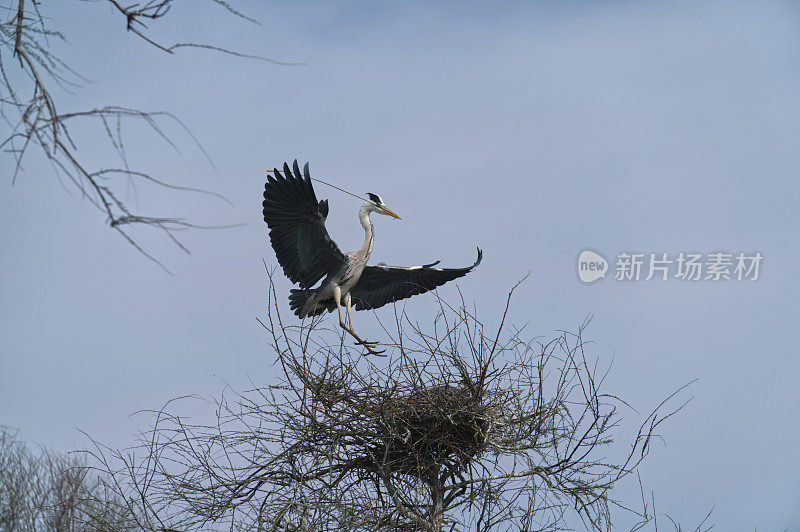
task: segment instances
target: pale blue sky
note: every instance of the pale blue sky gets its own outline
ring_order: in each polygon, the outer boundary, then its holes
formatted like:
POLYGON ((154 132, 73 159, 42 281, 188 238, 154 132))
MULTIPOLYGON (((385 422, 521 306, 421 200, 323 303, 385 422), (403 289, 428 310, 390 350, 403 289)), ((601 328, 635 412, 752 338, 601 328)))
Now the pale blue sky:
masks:
MULTIPOLYGON (((663 428, 666 445, 657 444, 642 474, 659 506, 688 526, 698 523, 713 505, 718 530, 800 530, 800 367, 794 335, 798 321, 797 243, 800 152, 800 11, 796 2, 534 2, 523 4, 249 2, 240 7, 263 23, 260 27, 226 16, 218 6, 188 1, 153 31, 166 42, 202 41, 310 66, 287 68, 186 49, 172 58, 121 32, 122 22, 102 2, 46 6, 71 43, 58 49, 92 83, 61 100, 63 112, 111 104, 173 112, 184 120, 214 158, 216 172, 177 128, 178 155, 136 124, 124 131, 131 164, 178 183, 223 192, 236 207, 207 198, 140 187, 139 205, 144 214, 185 216, 204 224, 246 223, 239 229, 185 233, 193 255, 185 257, 156 234, 143 230, 135 235, 176 273, 169 277, 130 248, 78 194, 67 195, 45 164, 29 159, 26 173, 0 196, 0 423, 18 427, 26 439, 63 450, 87 445, 78 428, 112 445, 127 446, 145 421, 128 415, 183 394, 217 394, 225 384, 268 383, 275 374, 264 333, 254 318, 264 313, 266 281, 262 259, 275 263, 260 212, 264 170, 291 159, 310 160, 312 172, 357 193, 377 192, 404 220, 376 219, 374 262, 411 265, 441 259, 444 266, 471 264, 477 244, 485 251, 482 265, 459 284, 489 323, 495 319, 513 282, 532 271, 511 309, 516 323, 530 322, 531 334, 549 336, 559 329, 574 329, 591 313, 595 356, 615 363, 607 387, 644 412, 676 388, 695 378, 690 405, 663 428), (762 252, 764 260, 758 282, 603 281, 583 286, 576 276, 576 256, 587 247, 613 258, 620 252, 762 252)), ((344 250, 354 249, 363 241, 355 199, 317 186, 318 195, 332 200, 328 230, 344 250)), ((117 165, 100 137, 87 132, 79 151, 97 167, 117 165)), ((434 311, 431 296, 412 299, 406 310, 424 316, 434 311)), ((358 313, 355 324, 371 338, 380 334, 370 313, 358 313)), ((627 486, 619 494, 637 497, 638 486, 627 486)))

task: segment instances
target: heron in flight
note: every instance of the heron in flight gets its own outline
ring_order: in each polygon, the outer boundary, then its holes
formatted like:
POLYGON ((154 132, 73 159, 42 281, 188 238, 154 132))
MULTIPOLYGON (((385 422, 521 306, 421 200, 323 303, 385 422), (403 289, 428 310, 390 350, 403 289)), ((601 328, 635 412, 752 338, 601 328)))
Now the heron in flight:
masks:
POLYGON ((292 289, 289 297, 290 307, 300 318, 338 310, 340 326, 371 354, 380 354, 374 347, 377 343, 362 340, 352 328, 351 305, 357 310, 372 309, 431 290, 449 281, 466 275, 482 261, 482 251, 478 249, 477 260, 471 266, 463 268, 434 268, 439 261, 421 266, 407 267, 367 266, 374 245, 374 229, 369 215, 374 212, 400 219, 398 215, 387 207, 380 196, 369 192, 357 215, 365 232, 364 244, 356 251, 343 253, 329 235, 324 225, 329 211, 328 200, 318 201, 312 185, 308 164, 304 166, 302 175, 296 159, 291 170, 285 162, 282 173, 276 168, 265 184, 263 214, 270 231, 270 240, 283 271, 292 282, 300 285, 300 289, 292 289), (342 302, 346 308, 347 324, 342 320, 342 302), (311 287, 324 278, 317 288, 311 287))

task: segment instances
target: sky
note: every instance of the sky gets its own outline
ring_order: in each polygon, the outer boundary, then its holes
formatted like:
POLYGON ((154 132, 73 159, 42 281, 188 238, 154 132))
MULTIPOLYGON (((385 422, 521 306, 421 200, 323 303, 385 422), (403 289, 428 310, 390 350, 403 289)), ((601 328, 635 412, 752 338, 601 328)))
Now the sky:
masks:
MULTIPOLYGON (((374 217, 376 238, 372 261, 408 266, 442 260, 442 267, 471 265, 480 245, 484 263, 457 284, 488 324, 498 320, 509 288, 530 271, 511 306, 512 320, 544 338, 577 328, 589 315, 593 357, 613 365, 605 388, 645 413, 678 388, 697 379, 679 398, 692 401, 665 425, 641 474, 661 510, 691 529, 712 509, 717 530, 800 530, 800 365, 794 332, 798 320, 798 214, 800 146, 800 8, 795 1, 642 1, 489 3, 235 2, 261 25, 237 19, 212 2, 182 2, 150 30, 159 42, 203 42, 306 66, 286 67, 188 48, 170 57, 124 31, 124 23, 103 1, 46 5, 52 24, 68 36, 57 52, 89 81, 59 98, 63 112, 110 105, 171 112, 185 123, 213 160, 213 167, 180 127, 164 121, 176 151, 138 122, 123 125, 129 164, 175 184, 214 190, 231 201, 140 185, 125 196, 146 215, 183 217, 198 224, 244 226, 180 234, 191 256, 148 228, 132 234, 173 272, 169 276, 104 225, 104 218, 32 153, 15 185, 11 184, 12 159, 0 159, 5 179, 0 209, 0 423, 18 428, 26 440, 65 451, 87 447, 85 433, 114 447, 131 445, 148 420, 133 414, 185 394, 216 395, 225 387, 271 382, 277 374, 264 332, 255 319, 265 313, 267 281, 263 264, 275 265, 260 207, 266 170, 297 158, 320 177, 358 194, 377 192, 404 220, 374 217), (650 279, 615 280, 619 255, 740 254, 763 256, 757 280, 713 280, 650 279), (589 248, 609 262, 606 277, 584 284, 578 277, 578 255, 589 248)), ((345 252, 362 245, 357 200, 317 184, 317 196, 331 200, 327 229, 345 252)), ((120 162, 93 125, 75 127, 79 153, 94 167, 115 167, 120 162)), ((433 316, 435 298, 418 295, 405 306, 409 314, 433 316)), ((372 340, 380 334, 373 315, 358 312, 355 326, 372 340)), ((201 420, 213 413, 191 404, 189 413, 201 420)), ((624 486, 618 496, 638 498, 638 486, 624 486)), ((455 285, 441 288, 444 298, 457 296, 455 285)), ((281 277, 278 294, 288 295, 289 281, 281 277)))

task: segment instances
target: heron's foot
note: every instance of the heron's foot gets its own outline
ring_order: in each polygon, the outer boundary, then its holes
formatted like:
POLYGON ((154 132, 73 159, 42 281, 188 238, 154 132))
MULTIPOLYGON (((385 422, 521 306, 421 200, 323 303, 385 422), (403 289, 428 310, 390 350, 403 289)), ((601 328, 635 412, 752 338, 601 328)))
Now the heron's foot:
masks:
POLYGON ((383 357, 388 356, 384 354, 385 350, 375 350, 373 345, 368 344, 378 344, 375 342, 365 342, 361 344, 359 344, 366 348, 367 352, 365 356, 368 354, 371 355, 383 357))
POLYGON ((366 354, 369 354, 379 356, 387 356, 385 355, 381 354, 385 352, 385 349, 381 350, 376 350, 375 348, 379 342, 362 340, 363 341, 356 342, 355 345, 359 345, 364 347, 368 350, 366 354))
POLYGON ((370 354, 378 356, 387 356, 380 354, 385 352, 385 350, 376 350, 375 347, 379 343, 375 341, 369 341, 361 339, 352 329, 348 328, 347 330, 356 340, 355 345, 364 346, 367 350, 367 354, 370 354))
POLYGON ((376 341, 360 340, 356 342, 355 341, 355 345, 361 345, 369 347, 373 347, 380 344, 376 341))

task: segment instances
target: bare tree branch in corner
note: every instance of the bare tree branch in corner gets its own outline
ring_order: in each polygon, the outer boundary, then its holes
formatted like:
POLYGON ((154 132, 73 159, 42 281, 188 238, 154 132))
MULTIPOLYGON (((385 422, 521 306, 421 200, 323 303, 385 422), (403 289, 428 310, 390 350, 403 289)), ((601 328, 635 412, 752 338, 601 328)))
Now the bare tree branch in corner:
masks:
POLYGON ((17 432, 8 427, 0 426, 0 530, 11 532, 34 532, 38 530, 65 531, 81 530, 86 532, 142 530, 129 527, 130 520, 124 502, 107 489, 107 483, 100 482, 81 458, 75 454, 62 455, 46 449, 33 450, 18 438, 17 432))
MULTIPOLYGON (((13 184, 24 169, 25 158, 34 152, 48 160, 59 180, 65 178, 95 207, 105 215, 107 223, 141 253, 163 267, 161 263, 144 249, 125 229, 132 225, 143 225, 159 229, 182 250, 189 252, 176 237, 177 230, 196 226, 178 218, 145 216, 135 211, 124 199, 124 189, 143 180, 174 189, 202 192, 188 187, 177 187, 130 166, 122 138, 123 123, 133 120, 143 121, 169 145, 175 146, 164 129, 170 122, 183 130, 210 161, 206 152, 182 122, 168 112, 150 112, 118 106, 109 106, 76 112, 62 113, 55 94, 59 91, 78 87, 85 79, 55 54, 52 45, 58 41, 66 42, 65 35, 50 26, 50 19, 43 14, 44 4, 39 0, 12 0, 6 9, 5 20, 0 25, 0 116, 12 131, 0 144, 0 148, 15 160, 10 178, 13 184), (116 152, 120 163, 116 169, 93 169, 90 163, 81 157, 71 127, 78 120, 91 120, 104 133, 116 152)), ((202 43, 181 43, 165 45, 148 36, 148 25, 166 17, 176 0, 153 0, 129 3, 107 0, 100 5, 110 5, 123 19, 124 27, 150 45, 170 54, 181 48, 194 47, 262 60, 286 66, 293 66, 301 63, 285 63, 258 56, 249 55, 202 43)), ((223 0, 208 0, 235 17, 257 23, 223 0)))

